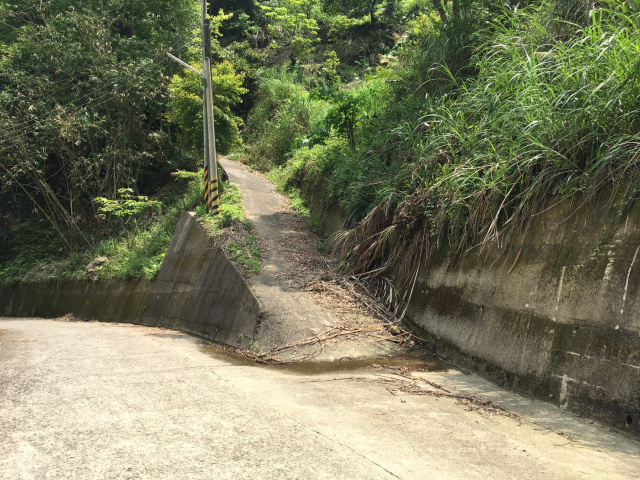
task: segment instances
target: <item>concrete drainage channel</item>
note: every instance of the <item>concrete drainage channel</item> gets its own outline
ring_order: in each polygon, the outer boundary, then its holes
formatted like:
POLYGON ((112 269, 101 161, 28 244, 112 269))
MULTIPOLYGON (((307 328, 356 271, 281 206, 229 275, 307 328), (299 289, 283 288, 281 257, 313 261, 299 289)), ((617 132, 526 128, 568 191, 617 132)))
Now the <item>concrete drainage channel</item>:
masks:
MULTIPOLYGON (((184 212, 179 222, 157 277, 153 281, 133 280, 94 281, 90 280, 53 281, 0 287, 0 316, 56 318, 70 314, 79 320, 125 323, 178 330, 206 340, 235 348, 256 351, 270 363, 297 362, 306 359, 317 361, 352 360, 406 355, 409 350, 402 345, 394 343, 347 341, 340 343, 334 338, 354 331, 335 333, 331 321, 336 319, 308 299, 302 301, 298 295, 282 293, 283 284, 273 280, 273 272, 266 273, 250 287, 210 234, 191 212, 184 212)), ((382 325, 376 325, 354 330, 358 332, 381 329, 382 325)))
MULTIPOLYGON (((0 316, 57 318, 70 313, 78 319, 134 324, 179 330, 207 340, 236 348, 247 349, 258 344, 264 348, 269 342, 261 342, 261 336, 272 335, 278 328, 286 330, 287 325, 262 320, 263 315, 258 300, 226 255, 192 213, 185 212, 181 218, 158 275, 153 281, 127 280, 101 281, 79 280, 0 286, 0 316)), ((393 361, 389 355, 402 356, 401 352, 386 353, 368 352, 365 356, 356 342, 346 342, 339 348, 340 355, 323 356, 323 360, 334 359, 351 360, 352 365, 347 367, 346 362, 337 362, 333 365, 327 362, 305 362, 296 367, 302 373, 330 371, 335 368, 357 368, 379 363, 389 364, 393 361), (352 360, 364 357, 370 358, 362 364, 352 360)), ((606 417, 601 418, 618 427, 634 433, 639 431, 636 418, 637 406, 622 405, 622 408, 604 409, 616 413, 624 412, 625 425, 606 417)), ((630 377, 630 382, 621 384, 631 388, 638 385, 630 377)), ((457 355, 451 355, 455 363, 466 363, 457 355)))
POLYGON ((390 357, 374 357, 358 359, 338 360, 300 361, 294 362, 256 364, 253 358, 241 354, 220 344, 211 344, 203 342, 200 346, 203 351, 217 359, 222 359, 232 365, 237 366, 251 366, 301 375, 318 375, 328 373, 339 373, 356 372, 371 368, 382 366, 386 368, 397 369, 404 372, 446 372, 454 368, 436 356, 432 354, 394 356, 390 357))

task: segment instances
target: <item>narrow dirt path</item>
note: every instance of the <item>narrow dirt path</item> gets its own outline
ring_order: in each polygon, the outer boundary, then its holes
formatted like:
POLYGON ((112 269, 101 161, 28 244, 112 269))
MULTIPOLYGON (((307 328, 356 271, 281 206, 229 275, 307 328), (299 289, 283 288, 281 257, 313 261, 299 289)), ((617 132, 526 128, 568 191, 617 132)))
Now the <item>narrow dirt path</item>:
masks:
POLYGON ((250 279, 250 285, 264 312, 258 335, 258 347, 261 352, 273 351, 275 356, 284 359, 297 359, 311 357, 326 359, 359 358, 403 353, 405 349, 397 344, 384 327, 386 319, 357 307, 363 297, 355 298, 357 294, 326 280, 335 278, 326 256, 317 251, 315 247, 322 240, 311 231, 307 221, 294 216, 287 208, 287 199, 275 191, 273 185, 261 175, 250 171, 241 164, 220 156, 219 161, 233 183, 237 184, 243 195, 243 205, 247 216, 266 245, 264 263, 259 274, 250 279), (325 339, 305 346, 299 344, 318 336, 325 339), (280 348, 287 345, 297 345, 291 348, 280 348), (324 290, 314 295, 313 290, 324 290))

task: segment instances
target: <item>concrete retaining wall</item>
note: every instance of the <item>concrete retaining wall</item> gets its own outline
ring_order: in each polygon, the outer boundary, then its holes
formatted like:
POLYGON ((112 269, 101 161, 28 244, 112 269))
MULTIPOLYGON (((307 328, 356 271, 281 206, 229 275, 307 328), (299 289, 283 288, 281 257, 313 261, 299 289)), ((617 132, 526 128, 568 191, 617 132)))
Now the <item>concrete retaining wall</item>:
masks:
POLYGON ((97 320, 107 322, 141 323, 142 314, 152 287, 151 283, 142 281, 120 280, 101 282, 78 280, 21 284, 12 286, 0 285, 0 315, 19 317, 47 317, 54 318, 71 313, 78 318, 88 320, 97 320))
MULTIPOLYGON (((512 240, 504 250, 485 253, 470 252, 460 264, 453 265, 445 247, 422 264, 404 322, 418 334, 430 340, 438 353, 455 364, 485 376, 500 385, 556 404, 575 413, 597 419, 640 435, 640 213, 637 205, 614 235, 612 227, 619 215, 620 207, 605 199, 581 205, 581 200, 564 201, 536 216, 525 233, 512 240)), ((313 214, 325 217, 325 231, 331 233, 347 223, 345 214, 338 208, 327 208, 322 199, 322 186, 306 183, 302 188, 313 214)))
POLYGON ((235 347, 247 348, 254 338, 259 318, 259 309, 257 301, 222 250, 216 247, 214 240, 198 222, 192 213, 185 212, 181 218, 157 278, 153 282, 130 280, 94 281, 85 280, 21 284, 12 286, 0 285, 0 315, 18 317, 57 317, 71 313, 79 319, 129 323, 177 329, 235 347))
POLYGON ((142 318, 142 324, 182 330, 229 345, 248 348, 255 335, 260 313, 258 302, 224 252, 216 246, 214 240, 197 221, 192 213, 184 213, 181 219, 154 284, 142 318))
POLYGON ((640 434, 640 217, 637 212, 631 214, 612 237, 611 226, 617 215, 606 201, 578 208, 567 201, 535 217, 526 233, 509 243, 506 255, 493 252, 487 255, 469 254, 459 266, 447 269, 446 252, 441 252, 422 267, 407 313, 407 322, 433 340, 439 353, 494 380, 498 383, 549 401, 579 414, 599 418, 621 428, 640 434))
POLYGON ((344 229, 350 227, 350 220, 344 209, 336 205, 328 205, 324 199, 324 185, 307 181, 303 183, 301 192, 306 200, 311 214, 317 219, 321 221, 322 233, 327 236, 344 229))

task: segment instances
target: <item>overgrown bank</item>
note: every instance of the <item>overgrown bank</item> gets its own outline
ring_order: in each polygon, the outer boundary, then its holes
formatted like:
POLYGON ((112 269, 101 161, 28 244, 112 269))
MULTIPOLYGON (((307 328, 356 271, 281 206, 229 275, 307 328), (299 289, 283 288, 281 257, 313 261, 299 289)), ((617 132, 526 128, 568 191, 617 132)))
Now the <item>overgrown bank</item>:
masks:
POLYGON ((220 214, 214 218, 206 213, 202 200, 203 196, 202 173, 179 171, 174 175, 179 183, 173 186, 174 191, 162 193, 163 201, 132 195, 126 191, 121 192, 121 198, 105 201, 99 211, 104 221, 120 222, 119 235, 98 241, 90 248, 67 255, 61 256, 55 243, 51 244, 44 230, 34 230, 30 242, 23 243, 12 260, 0 265, 0 283, 10 284, 18 282, 39 282, 52 280, 107 279, 153 279, 159 271, 180 217, 184 211, 194 211, 213 236, 221 237, 226 229, 237 231, 232 241, 224 245, 238 263, 254 273, 259 269, 260 254, 251 225, 246 219, 242 207, 242 197, 237 186, 226 181, 221 183, 220 214), (87 266, 96 258, 103 259, 91 272, 87 272, 87 266))
POLYGON ((321 183, 327 203, 337 203, 362 223, 341 238, 342 255, 356 273, 377 277, 391 274, 392 266, 403 282, 411 278, 420 259, 429 255, 435 245, 449 245, 457 256, 472 247, 503 244, 548 203, 577 194, 588 200, 602 190, 614 194, 620 211, 626 213, 637 197, 640 66, 638 61, 640 14, 636 3, 612 1, 591 5, 575 2, 539 2, 522 8, 475 2, 448 3, 440 15, 427 5, 414 11, 403 1, 397 11, 405 19, 377 26, 380 35, 397 30, 395 46, 386 50, 383 63, 355 69, 329 54, 321 68, 303 63, 266 69, 259 81, 256 105, 247 119, 245 159, 272 171, 283 191, 299 190, 303 181, 321 183))
MULTIPOLYGON (((216 126, 220 153, 235 147, 242 159, 269 171, 282 190, 296 195, 304 181, 321 185, 326 204, 337 204, 360 225, 340 238, 343 257, 357 275, 388 276, 393 265, 401 284, 411 278, 418 262, 438 245, 449 245, 456 256, 477 245, 488 246, 507 240, 549 202, 577 194, 588 199, 600 191, 613 192, 624 216, 637 196, 639 55, 637 2, 610 0, 594 4, 548 0, 521 5, 463 1, 392 0, 363 2, 273 0, 211 3, 210 14, 222 7, 232 11, 211 15, 215 62, 216 126), (244 149, 237 134, 244 123, 244 149)), ((118 255, 115 239, 122 235, 127 251, 141 238, 131 224, 145 223, 162 201, 164 214, 172 209, 172 171, 198 169, 201 107, 198 78, 170 62, 164 53, 171 50, 198 67, 198 5, 175 0, 147 6, 85 2, 77 7, 65 0, 50 0, 40 10, 9 4, 1 6, 0 49, 0 121, 4 134, 0 139, 0 232, 2 272, 6 279, 19 278, 31 264, 61 260, 60 275, 72 275, 76 252, 118 255), (136 202, 134 215, 103 210, 126 201, 136 202)), ((161 256, 162 234, 153 234, 153 241, 117 275, 151 275, 161 256)))
MULTIPOLYGON (((199 2, 171 0, 140 3, 89 1, 48 0, 32 6, 22 2, 0 3, 0 282, 74 278, 84 275, 84 267, 96 257, 109 257, 109 261, 93 273, 116 278, 152 278, 157 272, 179 216, 183 209, 193 209, 201 203, 202 192, 188 181, 202 164, 201 83, 198 77, 166 57, 169 51, 200 69, 199 2)), ((236 66, 234 52, 243 45, 220 45, 219 26, 231 16, 211 11, 210 18, 215 59, 213 89, 216 100, 215 117, 218 151, 223 153, 240 141, 239 127, 242 123, 237 106, 246 90, 241 66, 236 66)))
POLYGON ((436 351, 503 385, 552 402, 575 413, 603 419, 616 427, 639 433, 638 376, 638 302, 640 279, 637 268, 639 159, 640 7, 636 2, 534 2, 524 6, 464 2, 440 3, 410 11, 408 2, 398 2, 401 20, 368 27, 394 39, 394 45, 356 65, 326 51, 339 40, 314 52, 324 65, 308 60, 264 70, 258 87, 256 105, 247 119, 245 160, 268 170, 280 189, 297 197, 302 187, 323 192, 325 203, 339 206, 360 223, 335 238, 345 266, 375 287, 418 333, 428 337, 436 351))

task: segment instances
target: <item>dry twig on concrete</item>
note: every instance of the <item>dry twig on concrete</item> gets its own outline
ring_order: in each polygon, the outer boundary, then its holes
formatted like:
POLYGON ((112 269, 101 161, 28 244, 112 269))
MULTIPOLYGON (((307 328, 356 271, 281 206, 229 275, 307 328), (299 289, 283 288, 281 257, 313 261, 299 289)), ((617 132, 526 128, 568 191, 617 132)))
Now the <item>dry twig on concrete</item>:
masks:
POLYGON ((421 377, 412 375, 407 369, 384 366, 380 366, 390 374, 395 376, 396 378, 380 375, 379 383, 383 384, 390 393, 395 396, 399 392, 412 395, 420 395, 441 398, 452 398, 459 404, 465 406, 465 410, 469 411, 473 411, 486 416, 500 415, 522 422, 522 418, 518 415, 508 411, 489 400, 476 396, 458 393, 454 393, 446 389, 441 385, 421 377), (426 385, 431 388, 424 388, 420 385, 426 385))

